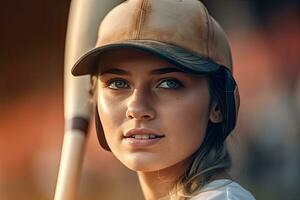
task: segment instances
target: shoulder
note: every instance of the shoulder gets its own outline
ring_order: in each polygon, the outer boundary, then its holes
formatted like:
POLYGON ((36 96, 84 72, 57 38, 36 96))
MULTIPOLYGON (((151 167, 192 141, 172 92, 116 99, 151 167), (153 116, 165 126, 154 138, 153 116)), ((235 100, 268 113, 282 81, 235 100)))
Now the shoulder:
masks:
POLYGON ((255 200, 255 199, 252 194, 242 187, 242 186, 235 182, 230 180, 224 179, 219 179, 221 180, 216 180, 208 184, 202 189, 201 189, 200 193, 192 198, 190 199, 193 200, 255 200))

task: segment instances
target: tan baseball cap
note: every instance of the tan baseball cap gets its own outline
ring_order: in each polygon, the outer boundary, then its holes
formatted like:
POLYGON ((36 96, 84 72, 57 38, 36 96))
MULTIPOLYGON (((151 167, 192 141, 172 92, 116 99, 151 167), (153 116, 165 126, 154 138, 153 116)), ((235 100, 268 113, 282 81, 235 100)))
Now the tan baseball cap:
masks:
POLYGON ((142 50, 158 56, 175 65, 193 73, 209 73, 218 70, 222 65, 231 71, 232 69, 232 60, 230 48, 225 33, 218 23, 211 17, 206 8, 199 0, 127 0, 110 11, 103 20, 99 28, 97 43, 94 48, 79 58, 72 70, 72 74, 76 76, 96 73, 99 56, 102 52, 120 48, 132 48, 142 50))

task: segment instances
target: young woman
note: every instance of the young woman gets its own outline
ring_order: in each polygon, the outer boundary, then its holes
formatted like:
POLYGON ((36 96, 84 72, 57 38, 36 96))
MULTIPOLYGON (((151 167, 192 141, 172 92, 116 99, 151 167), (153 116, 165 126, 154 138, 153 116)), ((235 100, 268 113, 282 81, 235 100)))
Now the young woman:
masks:
POLYGON ((111 152, 126 166, 130 169, 136 171, 146 200, 169 199, 220 200, 250 200, 255 199, 252 195, 231 179, 227 172, 231 165, 231 161, 225 145, 225 140, 235 126, 239 102, 239 94, 231 72, 232 68, 231 54, 228 42, 222 29, 214 19, 209 15, 207 10, 201 2, 196 0, 128 0, 110 11, 100 25, 99 30, 98 40, 95 48, 81 57, 72 70, 73 75, 91 74, 91 89, 95 103, 96 125, 99 142, 103 148, 111 152))

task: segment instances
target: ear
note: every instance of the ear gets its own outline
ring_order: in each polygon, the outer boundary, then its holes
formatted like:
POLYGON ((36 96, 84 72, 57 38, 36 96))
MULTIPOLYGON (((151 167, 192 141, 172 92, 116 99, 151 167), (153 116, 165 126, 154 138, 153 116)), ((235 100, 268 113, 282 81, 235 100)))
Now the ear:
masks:
POLYGON ((212 123, 219 123, 223 121, 223 117, 219 106, 216 102, 213 102, 211 107, 210 112, 209 118, 212 123))

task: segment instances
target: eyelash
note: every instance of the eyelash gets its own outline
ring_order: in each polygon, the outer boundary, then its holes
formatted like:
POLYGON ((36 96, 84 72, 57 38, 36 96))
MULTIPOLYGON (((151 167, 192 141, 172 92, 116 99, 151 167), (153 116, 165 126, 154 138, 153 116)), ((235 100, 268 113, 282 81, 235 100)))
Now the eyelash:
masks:
MULTIPOLYGON (((128 85, 129 85, 127 81, 123 79, 118 78, 116 79, 112 79, 107 82, 107 87, 114 90, 123 89, 128 89, 128 85), (121 81, 126 82, 127 87, 125 88, 111 88, 110 85, 117 82, 117 81, 121 81)), ((160 85, 165 82, 170 81, 174 82, 178 85, 177 86, 176 88, 169 88, 161 87, 164 89, 172 89, 174 90, 179 89, 184 86, 183 85, 179 80, 178 80, 174 78, 167 78, 163 80, 158 84, 160 85)))

